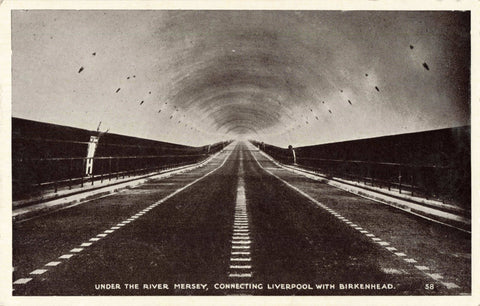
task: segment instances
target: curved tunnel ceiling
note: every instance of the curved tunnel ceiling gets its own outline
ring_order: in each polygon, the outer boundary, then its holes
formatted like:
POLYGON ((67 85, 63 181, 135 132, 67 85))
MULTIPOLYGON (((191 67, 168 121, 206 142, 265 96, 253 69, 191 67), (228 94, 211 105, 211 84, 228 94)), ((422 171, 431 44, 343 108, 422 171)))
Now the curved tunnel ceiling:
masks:
POLYGON ((283 146, 313 144, 418 131, 470 124, 469 84, 470 64, 469 14, 460 12, 326 11, 13 11, 12 18, 13 116, 35 120, 92 129, 102 122, 102 128, 115 133, 173 142, 198 145, 229 138, 248 137, 283 146))

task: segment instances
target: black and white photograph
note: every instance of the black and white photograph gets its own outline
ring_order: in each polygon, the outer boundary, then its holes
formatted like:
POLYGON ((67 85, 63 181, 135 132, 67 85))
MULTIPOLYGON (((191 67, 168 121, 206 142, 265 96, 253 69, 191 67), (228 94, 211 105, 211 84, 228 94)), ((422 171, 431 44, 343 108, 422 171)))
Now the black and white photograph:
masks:
POLYGON ((9 162, 0 181, 9 194, 2 198, 11 241, 1 249, 7 254, 5 284, 11 303, 22 304, 17 298, 47 298, 78 297, 77 303, 86 303, 81 297, 165 298, 170 297, 234 297, 237 304, 244 298, 311 297, 316 305, 334 298, 417 297, 423 306, 439 297, 459 298, 458 305, 471 305, 479 287, 474 282, 472 184, 473 75, 472 50, 475 11, 465 5, 456 7, 372 9, 361 8, 308 9, 301 7, 226 8, 158 7, 68 7, 16 6, 10 3, 8 28, 9 68, 9 94, 2 103, 3 128, 8 127, 2 155, 9 162))

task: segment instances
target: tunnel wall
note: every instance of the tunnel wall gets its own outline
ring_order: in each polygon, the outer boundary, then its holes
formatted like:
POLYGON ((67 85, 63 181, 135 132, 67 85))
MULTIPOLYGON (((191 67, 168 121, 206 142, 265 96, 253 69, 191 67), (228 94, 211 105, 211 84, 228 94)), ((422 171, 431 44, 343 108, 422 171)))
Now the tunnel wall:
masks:
POLYGON ((155 169, 160 170, 165 168, 197 162, 222 149, 226 143, 219 142, 208 146, 194 147, 107 133, 102 134, 98 132, 17 118, 12 118, 12 183, 14 199, 23 197, 37 192, 45 186, 58 183, 62 185, 61 181, 73 179, 78 180, 85 176, 85 165, 89 141, 91 136, 98 136, 99 140, 94 156, 93 177, 119 173, 124 176, 126 172, 130 176, 155 169))
MULTIPOLYGON (((430 198, 436 198, 470 209, 471 175, 470 126, 458 127, 413 133, 309 146, 295 148, 296 161, 299 166, 320 170, 330 176, 341 177, 387 188, 402 188, 412 193, 430 198)), ((293 164, 293 156, 291 150, 253 141, 252 143, 283 163, 293 164)))

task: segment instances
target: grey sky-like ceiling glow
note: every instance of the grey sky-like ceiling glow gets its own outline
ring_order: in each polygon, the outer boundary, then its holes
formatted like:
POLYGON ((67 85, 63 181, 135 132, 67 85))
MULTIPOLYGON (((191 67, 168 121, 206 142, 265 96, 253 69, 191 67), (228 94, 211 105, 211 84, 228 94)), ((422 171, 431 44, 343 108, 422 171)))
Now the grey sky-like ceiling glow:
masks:
POLYGON ((73 11, 43 10, 37 11, 13 11, 12 16, 12 90, 12 116, 95 130, 101 120, 101 129, 115 133, 184 144, 199 145, 237 137, 252 138, 282 146, 314 144, 466 125, 470 123, 469 79, 470 69, 470 43, 469 14, 460 12, 330 11, 73 11))

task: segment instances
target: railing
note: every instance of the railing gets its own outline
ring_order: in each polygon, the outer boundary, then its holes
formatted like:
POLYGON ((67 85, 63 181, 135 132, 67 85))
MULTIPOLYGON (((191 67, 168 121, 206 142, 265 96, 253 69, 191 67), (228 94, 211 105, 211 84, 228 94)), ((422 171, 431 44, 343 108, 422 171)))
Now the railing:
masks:
POLYGON ((68 157, 82 154, 86 155, 88 142, 44 139, 23 139, 13 138, 12 174, 12 189, 14 201, 30 197, 46 191, 54 191, 70 189, 117 179, 122 179, 167 170, 171 168, 178 167, 199 162, 222 149, 225 144, 221 143, 203 147, 167 147, 140 146, 129 144, 99 144, 97 151, 99 156, 91 157, 68 157), (92 171, 87 175, 86 166, 93 160, 92 171), (157 155, 150 155, 144 154, 153 151, 164 153, 157 155), (136 155, 126 155, 129 153, 141 153, 136 155), (60 157, 50 157, 52 154, 60 157))
MULTIPOLYGON (((466 179, 468 175, 462 175, 461 170, 451 166, 427 165, 418 165, 412 164, 354 160, 327 159, 303 156, 296 151, 296 166, 319 173, 333 179, 342 179, 362 184, 366 186, 383 188, 396 193, 405 194, 452 203, 468 208, 468 204, 462 202, 468 201, 468 191, 466 187, 470 182, 466 179)), ((293 165, 293 155, 291 150, 278 148, 253 142, 255 145, 280 162, 289 165, 293 165)))

